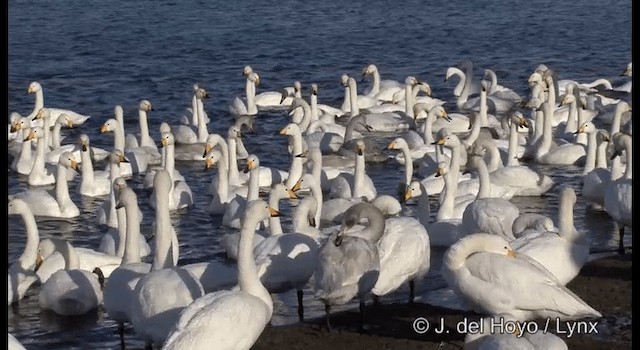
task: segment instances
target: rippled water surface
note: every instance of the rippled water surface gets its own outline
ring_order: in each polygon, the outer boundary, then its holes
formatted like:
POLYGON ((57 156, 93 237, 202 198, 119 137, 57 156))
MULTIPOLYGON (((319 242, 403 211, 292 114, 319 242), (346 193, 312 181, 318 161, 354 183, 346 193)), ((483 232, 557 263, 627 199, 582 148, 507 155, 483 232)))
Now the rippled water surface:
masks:
MULTIPOLYGON (((115 104, 124 106, 126 128, 137 130, 137 104, 143 97, 154 103, 149 118, 151 136, 157 141, 162 120, 174 125, 190 103, 193 82, 204 84, 211 96, 204 106, 212 120, 208 131, 225 134, 233 119, 226 108, 234 96, 245 94, 242 67, 248 63, 262 76, 258 91, 278 90, 300 79, 307 96, 310 82, 319 84, 319 102, 339 107, 343 94, 339 76, 344 73, 358 77, 365 64, 376 63, 384 79, 403 80, 409 74, 431 83, 434 96, 452 103, 454 82, 443 82, 446 68, 472 58, 480 79, 481 68, 493 68, 501 83, 524 96, 527 92, 526 79, 539 63, 547 63, 561 78, 587 82, 601 77, 616 78, 631 60, 631 1, 584 0, 579 2, 538 0, 528 1, 369 1, 194 1, 42 1, 8 0, 9 110, 26 115, 33 109, 33 96, 25 93, 29 82, 36 80, 43 84, 46 106, 68 108, 93 117, 83 126, 63 131, 67 142, 75 142, 81 132, 89 135, 93 146, 111 149, 113 136, 99 134, 99 125, 112 116, 115 104)), ((39 310, 36 287, 23 300, 9 311, 9 331, 29 349, 111 349, 119 346, 115 325, 102 310, 84 317, 63 319, 39 310)), ((181 264, 224 258, 217 242, 228 229, 221 227, 221 217, 212 217, 205 211, 210 198, 205 191, 214 172, 204 172, 202 164, 176 162, 195 195, 195 207, 172 214, 172 220, 180 239, 181 264)), ((96 225, 95 212, 102 200, 80 197, 76 178, 70 185, 72 198, 82 211, 81 217, 67 221, 37 220, 41 237, 62 236, 78 246, 97 248, 104 229, 96 225)), ((272 134, 288 123, 285 111, 261 112, 257 118, 257 134, 245 138, 246 149, 260 157, 262 165, 287 168, 286 139, 272 134)), ((609 216, 588 210, 579 194, 575 212, 577 230, 586 230, 593 240, 594 250, 607 250, 618 245, 609 216)), ((394 194, 403 175, 395 161, 367 166, 380 194, 394 194)), ((557 219, 558 187, 544 197, 512 199, 522 211, 543 213, 557 219)), ((294 292, 275 297, 274 325, 296 322, 294 292)), ((9 217, 9 262, 15 261, 24 247, 25 238, 22 220, 9 217)), ((576 167, 539 167, 557 182, 579 189, 581 169, 576 167)), ((153 213, 148 204, 149 192, 142 189, 142 175, 129 181, 138 194, 144 216, 141 232, 149 238, 153 213)), ((424 292, 442 287, 445 282, 439 277, 436 251, 431 275, 421 287, 424 292)), ((323 309, 310 288, 304 291, 308 317, 321 315, 323 309)), ((26 190, 26 178, 9 174, 9 194, 26 190)), ((128 346, 140 347, 144 344, 129 330, 125 338, 128 346)), ((405 289, 386 299, 406 298, 405 289)), ((406 206, 404 214, 413 215, 415 205, 406 206)), ((290 227, 290 218, 282 218, 285 231, 290 227)), ((382 145, 393 135, 376 138, 382 145)), ((289 204, 282 204, 283 213, 291 213, 289 204)))

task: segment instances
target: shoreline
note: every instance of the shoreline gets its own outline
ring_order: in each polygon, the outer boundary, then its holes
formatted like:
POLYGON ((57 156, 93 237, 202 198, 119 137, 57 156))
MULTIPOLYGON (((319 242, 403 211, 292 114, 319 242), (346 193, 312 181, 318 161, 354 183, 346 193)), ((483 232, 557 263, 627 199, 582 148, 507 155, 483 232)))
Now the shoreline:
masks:
MULTIPOLYGON (((270 327, 266 328, 252 349, 256 350, 269 349, 302 349, 306 350, 323 349, 463 349, 465 334, 458 333, 456 326, 462 327, 471 325, 483 316, 471 311, 463 311, 434 306, 415 301, 413 305, 403 304, 383 304, 379 305, 367 304, 365 319, 366 333, 360 334, 358 330, 358 309, 332 313, 331 320, 334 331, 329 334, 324 325, 324 316, 293 325, 270 327), (425 334, 417 334, 413 329, 413 321, 419 317, 424 317, 432 326, 425 334), (442 322, 445 327, 441 335, 435 332, 442 322)), ((632 334, 631 323, 632 318, 631 299, 632 252, 622 256, 618 255, 590 261, 582 269, 580 274, 566 286, 595 309, 602 313, 602 318, 577 321, 574 333, 570 335, 568 325, 562 322, 558 324, 552 319, 547 329, 561 338, 567 343, 569 349, 608 349, 631 345, 632 334), (596 325, 595 332, 589 322, 596 325)), ((537 328, 543 330, 547 322, 543 320, 536 320, 537 328)))

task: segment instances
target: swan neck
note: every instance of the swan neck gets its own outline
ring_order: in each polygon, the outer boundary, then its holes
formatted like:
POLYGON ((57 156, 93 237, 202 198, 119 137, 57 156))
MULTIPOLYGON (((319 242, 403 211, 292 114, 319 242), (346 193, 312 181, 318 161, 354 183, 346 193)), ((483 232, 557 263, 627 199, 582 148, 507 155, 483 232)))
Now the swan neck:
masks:
POLYGON ((197 126, 199 125, 199 115, 197 98, 195 92, 192 98, 192 125, 197 126))
POLYGON ((489 174, 487 167, 483 160, 477 163, 477 168, 479 183, 479 190, 476 198, 478 199, 491 197, 490 194, 491 190, 491 186, 489 174))
POLYGON ((409 186, 411 182, 413 174, 413 163, 408 145, 403 145, 401 149, 405 160, 405 186, 409 186))
POLYGON ((369 223, 365 228, 357 233, 357 236, 361 237, 368 240, 370 242, 376 244, 382 236, 384 232, 385 228, 385 221, 384 216, 379 213, 380 212, 372 213, 367 212, 363 215, 368 219, 369 223))
POLYGON ((43 129, 44 135, 45 145, 49 146, 52 140, 51 139, 51 116, 46 114, 43 118, 43 129))
POLYGON ((625 142, 626 162, 626 168, 624 174, 624 178, 630 180, 632 179, 632 147, 631 140, 629 139, 625 142))
POLYGON ((317 95, 313 94, 311 94, 310 99, 311 103, 310 107, 311 115, 311 122, 318 120, 318 114, 317 99, 317 95))
POLYGON ((54 242, 55 249, 61 254, 64 259, 65 263, 65 270, 74 270, 80 268, 80 264, 79 257, 75 249, 71 244, 64 240, 60 239, 56 239, 54 242))
POLYGON ((474 118, 472 128, 468 136, 465 140, 466 145, 472 145, 478 138, 479 137, 482 124, 483 124, 482 117, 480 114, 476 114, 474 118))
POLYGON ((373 86, 371 90, 370 95, 374 95, 379 93, 380 89, 381 82, 381 78, 378 70, 376 69, 374 69, 372 74, 373 78, 373 86))
POLYGON ((253 255, 253 238, 255 234, 255 228, 259 223, 255 215, 246 215, 244 224, 240 234, 238 253, 238 283, 241 290, 250 294, 263 300, 269 309, 272 310, 272 302, 270 294, 262 284, 258 276, 257 269, 253 255))
POLYGON ((307 128, 308 128, 310 123, 312 120, 311 109, 309 105, 306 101, 302 100, 302 104, 303 114, 302 119, 298 125, 301 132, 306 132, 307 128))
POLYGON ((610 135, 612 136, 619 132, 620 132, 621 127, 622 111, 618 108, 616 108, 614 112, 614 117, 613 115, 610 131, 610 135))
POLYGON ((126 208, 116 209, 117 222, 118 238, 119 238, 118 242, 118 246, 116 252, 116 256, 120 257, 124 257, 126 248, 127 231, 127 221, 126 208))
POLYGON ((177 262, 173 262, 172 245, 173 247, 172 241, 173 237, 170 220, 169 201, 170 189, 159 188, 154 189, 156 204, 155 215, 156 213, 155 240, 155 252, 153 266, 154 271, 155 270, 175 267, 177 262))
POLYGON ((173 183, 175 180, 175 174, 174 176, 175 168, 175 145, 171 144, 168 144, 162 148, 166 149, 165 150, 165 169, 169 174, 173 183))
POLYGON ((433 137, 432 126, 432 124, 436 121, 437 117, 433 108, 432 109, 432 110, 428 112, 427 117, 424 123, 423 130, 423 137, 424 145, 428 146, 430 145, 435 141, 433 137))
MULTIPOLYGON (((354 174, 354 184, 352 191, 352 198, 359 198, 363 195, 362 190, 364 183, 365 167, 365 163, 364 154, 360 155, 356 153, 356 158, 354 174)), ((408 158, 405 163, 411 163, 411 158, 408 158)))
POLYGON ((259 198, 259 176, 260 170, 257 166, 249 172, 249 180, 247 197, 247 201, 250 201, 255 200, 259 198))
POLYGON ((147 146, 151 143, 150 139, 148 126, 147 115, 146 111, 142 110, 139 109, 139 116, 140 138, 140 146, 147 146))
MULTIPOLYGON (((280 217, 269 217, 269 231, 271 236, 276 235, 283 234, 283 232, 281 224, 280 217)), ((271 191, 268 202, 269 206, 279 211, 279 203, 281 198, 277 195, 274 195, 276 191, 271 191)))
POLYGON ((350 117, 352 118, 358 115, 359 113, 359 109, 357 99, 357 86, 354 79, 350 79, 348 85, 349 89, 350 107, 350 117))
POLYGON ((201 100, 197 100, 197 121, 198 141, 203 144, 206 140, 209 134, 205 118, 204 109, 204 105, 201 100))
POLYGON ((420 187, 421 193, 418 199, 418 218, 421 224, 426 228, 430 221, 430 207, 429 196, 425 186, 420 182, 420 187))
MULTIPOLYGON (((139 242, 140 237, 139 216, 138 217, 139 207, 136 200, 131 203, 126 203, 124 208, 126 217, 124 244, 124 248, 122 264, 136 263, 141 262, 139 242)), ((118 212, 122 210, 123 209, 119 209, 118 212)), ((119 229, 120 231, 120 224, 119 229)))
POLYGON ((118 125, 113 132, 114 132, 114 143, 115 149, 118 149, 124 152, 125 150, 125 141, 124 130, 124 126, 119 123, 118 124, 118 125))
POLYGON ((533 144, 539 140, 542 136, 544 131, 544 118, 543 111, 538 110, 534 110, 534 133, 533 144))
POLYGON ((604 141, 599 144, 597 148, 596 163, 595 168, 601 168, 605 169, 608 167, 607 162, 607 157, 606 150, 609 143, 606 141, 604 141))
POLYGON ((54 126, 52 133, 52 150, 59 149, 61 146, 60 138, 61 126, 58 122, 54 126))
POLYGON ((31 172, 32 173, 35 171, 41 174, 45 173, 45 152, 46 142, 43 137, 39 137, 36 143, 36 155, 34 161, 33 168, 31 172))
POLYGON ((444 197, 440 207, 437 213, 437 221, 451 219, 453 214, 454 206, 454 201, 456 194, 456 189, 457 185, 452 181, 452 174, 449 172, 443 175, 444 179, 444 197))
POLYGON ((507 160, 507 166, 518 166, 519 164, 516 158, 517 154, 518 138, 517 124, 512 121, 510 126, 509 137, 508 151, 507 160))
POLYGON ((255 83, 252 81, 247 77, 245 90, 246 94, 247 108, 247 112, 250 116, 251 115, 257 114, 257 106, 255 101, 255 97, 256 93, 255 83))
POLYGON ((540 142, 537 152, 536 157, 541 157, 549 152, 551 146, 552 140, 552 119, 553 117, 551 105, 547 102, 543 109, 543 127, 542 142, 540 142))
POLYGON ((413 119, 414 115, 413 107, 414 105, 414 97, 412 89, 412 87, 410 84, 406 84, 405 87, 405 114, 413 119))
POLYGON ((81 168, 81 174, 83 182, 90 183, 88 184, 93 184, 94 180, 94 171, 90 154, 90 149, 91 148, 87 147, 87 151, 81 151, 81 159, 82 163, 81 168))
POLYGON ((228 143, 229 159, 228 169, 229 175, 229 179, 234 179, 234 180, 239 178, 239 174, 237 162, 237 148, 236 139, 230 138, 227 143, 228 143))
POLYGON ((226 203, 228 198, 229 184, 228 180, 229 172, 227 165, 227 161, 224 156, 218 161, 218 175, 217 192, 221 203, 226 203))
POLYGON ((58 164, 57 170, 56 181, 56 199, 61 211, 65 208, 72 203, 69 193, 68 185, 67 180, 67 170, 65 166, 58 164))
POLYGON ((570 237, 574 236, 577 232, 575 229, 574 224, 573 210, 574 206, 573 201, 562 198, 559 208, 559 215, 558 226, 560 235, 564 237, 570 237))
POLYGON ((25 247, 22 254, 18 259, 20 266, 25 270, 29 270, 33 263, 36 259, 39 241, 39 233, 36 221, 34 215, 29 211, 24 211, 20 214, 24 223, 27 237, 25 247))
MULTIPOLYGON (((587 144, 585 164, 583 172, 583 175, 585 175, 594 169, 596 164, 597 154, 597 136, 595 131, 586 135, 588 137, 587 144)), ((579 133, 582 134, 584 133, 579 133)))

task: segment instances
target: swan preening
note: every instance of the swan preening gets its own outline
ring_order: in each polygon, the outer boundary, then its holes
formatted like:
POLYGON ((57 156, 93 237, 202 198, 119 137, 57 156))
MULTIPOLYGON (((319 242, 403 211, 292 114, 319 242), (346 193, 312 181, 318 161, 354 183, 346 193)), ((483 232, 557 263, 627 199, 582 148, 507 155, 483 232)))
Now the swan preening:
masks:
MULTIPOLYGON (((432 86, 408 73, 401 81, 383 80, 377 66, 369 63, 360 73, 373 81, 363 90, 349 73, 341 76, 344 98, 340 107, 319 102, 318 85, 311 82, 304 95, 301 81, 277 91, 257 91, 263 77, 249 65, 243 68, 244 98, 235 98, 229 108, 235 118, 217 134, 207 125, 210 119, 224 124, 226 116, 206 114, 203 102, 211 95, 199 84, 194 84, 190 107, 177 125, 148 113, 155 109, 148 99, 139 100, 134 131, 125 124, 121 105, 90 134, 82 125, 89 116, 43 105, 42 86, 34 81, 28 89, 37 96, 33 112, 25 117, 16 112, 10 114, 9 152, 14 158, 9 171, 21 174, 27 186, 10 195, 8 214, 22 217, 27 238, 21 255, 8 269, 8 304, 20 303, 29 289, 38 288, 40 306, 62 315, 82 315, 103 306, 111 320, 116 321, 123 345, 126 323, 146 345, 174 349, 250 349, 280 307, 273 300, 278 293, 296 293, 298 319, 304 322, 310 297, 325 304, 326 326, 332 330, 331 308, 358 300, 363 330, 367 299, 379 302, 390 295, 406 292, 410 304, 435 274, 440 274, 456 295, 486 319, 501 317, 520 322, 548 316, 569 320, 603 316, 565 286, 576 277, 589 258, 592 243, 574 213, 579 197, 590 201, 617 224, 619 253, 624 254, 624 233, 631 234, 632 160, 631 105, 621 99, 608 101, 604 91, 622 87, 600 82, 558 81, 552 69, 540 66, 521 86, 530 88, 530 96, 523 96, 498 82, 497 73, 485 68, 485 80, 475 83, 472 62, 466 61, 459 67, 449 67, 442 76, 460 79, 449 102, 432 96, 432 86), (60 237, 40 239, 36 218, 73 219, 96 218, 97 224, 109 226, 94 247, 74 246, 60 237), (228 229, 217 237, 217 227, 199 232, 213 247, 211 261, 193 261, 192 250, 179 245, 181 232, 175 221, 202 209, 228 229), (556 220, 533 212, 513 197, 560 196, 556 220), (578 167, 583 177, 578 188, 560 182, 556 172, 561 167, 578 167), (148 205, 153 211, 153 244, 141 234, 142 209, 148 205), (76 196, 104 198, 103 204, 93 214, 74 202, 76 196), (257 122, 286 137, 267 141, 253 129, 257 122), (66 126, 81 129, 77 142, 61 144, 66 126), (205 169, 216 167, 215 175, 184 167, 181 161, 202 161, 205 169), (433 267, 441 261, 432 257, 432 247, 446 249, 441 270, 433 267), (400 151, 393 162, 377 147, 400 151), (153 125, 160 125, 158 145, 152 137, 153 125), (105 171, 96 168, 105 157, 108 163, 105 171), (280 209, 292 212, 291 218, 280 217, 280 209), (91 146, 111 143, 107 151, 91 146), (389 175, 382 178, 371 176, 374 171, 389 175), (412 197, 417 199, 417 208, 410 209, 412 197), (147 193, 138 187, 141 176, 147 193), (391 175, 396 170, 399 187, 391 175), (284 117, 265 120, 264 115, 284 117), (113 132, 113 139, 100 134, 113 132), (261 199, 268 190, 268 203, 261 199)), ((514 335, 467 334, 466 347, 477 348, 495 343, 515 344, 514 335)), ((527 342, 543 341, 563 347, 562 341, 553 337, 525 337, 527 342)), ((263 79, 273 79, 267 70, 263 79)))

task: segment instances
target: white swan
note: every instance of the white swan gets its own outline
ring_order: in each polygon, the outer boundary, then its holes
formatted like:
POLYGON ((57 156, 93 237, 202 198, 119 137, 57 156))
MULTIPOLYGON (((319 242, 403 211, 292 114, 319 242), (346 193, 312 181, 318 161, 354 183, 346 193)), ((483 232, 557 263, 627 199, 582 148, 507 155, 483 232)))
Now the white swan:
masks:
MULTIPOLYGON (((116 204, 114 183, 118 177, 124 176, 122 169, 124 166, 129 165, 129 161, 125 158, 124 153, 120 150, 116 149, 109 155, 109 177, 111 185, 110 189, 109 198, 103 201, 98 209, 97 217, 99 225, 101 224, 116 228, 118 225, 116 210, 115 208, 116 204)), ((142 212, 139 212, 139 218, 142 219, 142 212)))
POLYGON ((116 201, 115 207, 117 219, 117 227, 108 227, 107 232, 102 236, 98 250, 99 252, 120 257, 124 257, 125 251, 126 239, 128 230, 133 230, 131 235, 139 238, 136 246, 139 247, 139 255, 144 258, 150 254, 151 249, 144 236, 141 236, 139 226, 141 221, 140 216, 141 212, 137 203, 137 196, 135 206, 131 197, 126 201, 119 200, 120 196, 120 191, 127 186, 126 180, 120 176, 114 182, 114 197, 116 201), (128 213, 125 208, 126 204, 129 206, 128 213), (131 213, 135 208, 136 214, 131 213), (131 222, 135 224, 127 224, 131 222))
POLYGON ((131 321, 130 305, 133 298, 133 292, 138 280, 148 273, 153 265, 141 262, 141 252, 143 247, 140 243, 145 241, 140 232, 138 216, 138 202, 136 194, 131 188, 124 186, 119 190, 118 197, 119 209, 125 217, 126 222, 118 226, 121 231, 126 227, 126 231, 122 233, 118 243, 118 250, 122 255, 122 264, 112 272, 104 287, 104 307, 109 317, 117 323, 122 345, 124 342, 124 323, 131 321))
POLYGON ((403 84, 397 81, 391 80, 381 80, 379 72, 377 66, 373 64, 370 64, 364 68, 362 72, 362 78, 364 79, 366 76, 371 75, 373 79, 371 88, 366 93, 367 96, 374 97, 379 100, 384 101, 392 101, 393 95, 394 93, 403 89, 403 84))
POLYGON ((534 333, 516 331, 514 334, 506 332, 499 327, 515 321, 508 315, 496 315, 498 316, 484 317, 479 320, 480 326, 479 331, 475 332, 467 332, 465 339, 464 350, 510 350, 514 349, 529 350, 568 350, 568 347, 564 340, 551 332, 538 331, 534 333))
POLYGON ((314 197, 306 197, 300 203, 294 212, 294 226, 292 232, 280 234, 273 234, 257 244, 253 250, 253 254, 257 268, 257 273, 264 287, 271 293, 283 293, 292 289, 297 289, 299 321, 304 321, 303 289, 313 274, 318 260, 319 238, 319 231, 315 228, 309 228, 308 220, 314 222, 318 205, 314 197), (300 222, 307 222, 307 225, 301 225, 300 222))
MULTIPOLYGON (((51 310, 58 314, 66 316, 82 315, 97 308, 103 301, 103 295, 98 278, 89 271, 81 269, 79 257, 72 245, 64 239, 48 239, 53 245, 55 251, 59 252, 63 256, 65 263, 64 269, 59 270, 51 275, 49 279, 43 284, 39 294, 39 303, 42 309, 51 310)), ((42 263, 42 259, 39 255, 35 265, 35 271, 37 271, 42 263)), ((39 254, 42 247, 42 242, 39 246, 39 254)))
POLYGON ((209 133, 207 128, 206 115, 204 111, 203 100, 209 97, 208 92, 201 88, 195 89, 195 92, 192 107, 194 114, 193 122, 189 125, 175 125, 171 130, 174 134, 176 144, 189 144, 204 143, 209 133))
POLYGON ((566 285, 578 275, 583 265, 588 261, 591 243, 585 232, 578 232, 574 226, 573 212, 576 199, 575 190, 566 186, 561 192, 560 199, 558 226, 558 232, 538 231, 531 231, 510 243, 517 252, 525 254, 540 263, 555 276, 562 285, 566 285))
MULTIPOLYGON (((191 189, 184 179, 182 180, 175 178, 175 142, 173 134, 170 132, 166 132, 161 135, 161 143, 165 151, 165 168, 172 178, 172 184, 168 204, 170 210, 174 210, 186 208, 193 205, 193 195, 191 189)), ((150 206, 154 209, 157 204, 153 195, 149 202, 150 206)))
MULTIPOLYGON (((191 303, 204 294, 203 287, 197 278, 187 270, 177 267, 173 252, 177 248, 177 239, 174 232, 171 228, 170 219, 166 217, 166 206, 158 205, 165 213, 156 223, 155 254, 152 270, 138 281, 134 290, 130 308, 131 314, 131 322, 135 331, 145 342, 147 346, 163 344, 171 329, 180 317, 180 312, 191 303)), ((168 203, 169 199, 172 179, 168 171, 159 170, 154 181, 158 203, 168 203)))
POLYGON ((315 291, 315 296, 325 304, 326 322, 327 329, 331 330, 330 318, 329 318, 331 306, 345 304, 355 297, 360 298, 361 328, 365 309, 365 299, 377 282, 380 271, 380 261, 377 244, 384 231, 385 221, 382 213, 370 217, 369 225, 361 231, 351 231, 353 227, 361 221, 362 215, 368 211, 380 211, 371 204, 367 203, 359 203, 349 208, 345 213, 340 230, 329 238, 319 250, 318 264, 314 273, 315 291))
POLYGON ((109 178, 109 172, 103 171, 95 172, 93 168, 93 163, 91 159, 91 154, 93 149, 90 145, 90 138, 85 134, 81 134, 79 138, 80 142, 81 173, 81 179, 78 185, 78 192, 82 195, 92 197, 97 197, 109 194, 111 189, 111 182, 109 178))
POLYGON ((243 74, 246 78, 245 87, 246 105, 240 97, 236 96, 232 102, 229 106, 229 112, 234 115, 240 116, 245 115, 256 115, 258 111, 257 106, 255 100, 255 80, 259 78, 257 74, 252 74, 253 70, 249 66, 245 66, 243 70, 243 74))
POLYGON ((453 91, 453 95, 457 97, 457 101, 456 103, 459 107, 466 102, 471 94, 480 93, 480 88, 479 84, 473 82, 473 67, 471 61, 465 60, 460 64, 461 68, 453 67, 448 67, 445 76, 445 81, 448 81, 454 74, 459 80, 453 91))
POLYGON ((168 350, 189 348, 194 349, 207 349, 213 345, 220 349, 250 349, 267 325, 273 312, 273 303, 269 293, 259 280, 256 265, 253 259, 252 248, 253 234, 258 223, 278 213, 272 209, 263 201, 257 200, 249 203, 245 216, 239 244, 238 276, 239 290, 235 291, 223 291, 206 295, 197 299, 183 311, 167 338, 163 349, 168 350))
POLYGON ((222 225, 229 227, 240 229, 242 226, 241 219, 248 203, 259 198, 259 159, 256 155, 250 154, 247 160, 246 168, 249 173, 249 182, 247 188, 247 195, 244 196, 236 194, 229 202, 226 207, 222 220, 222 225))
POLYGON ((365 198, 369 201, 373 200, 377 195, 377 191, 375 185, 371 179, 366 173, 366 166, 364 153, 365 151, 365 143, 361 140, 356 140, 356 148, 355 169, 353 174, 347 173, 342 173, 330 181, 330 198, 365 198))
MULTIPOLYGON (((586 162, 583 174, 581 193, 584 198, 591 202, 592 208, 602 209, 604 202, 604 190, 606 186, 611 179, 612 174, 623 174, 621 169, 609 170, 607 164, 608 157, 607 150, 610 140, 607 132, 600 130, 596 134, 596 140, 597 144, 595 160, 592 162, 586 162), (591 171, 587 171, 590 167, 591 171)), ((620 160, 617 156, 612 163, 612 169, 615 165, 618 169, 621 165, 620 160)), ((589 150, 587 152, 593 152, 589 150)))
POLYGON ((8 304, 20 301, 24 296, 26 292, 33 283, 39 280, 34 271, 34 261, 36 260, 39 241, 39 234, 37 224, 34 216, 28 204, 19 199, 11 199, 8 204, 8 215, 20 215, 24 223, 26 234, 26 243, 22 253, 16 262, 10 265, 8 271, 8 304))
POLYGON ((525 255, 517 255, 506 240, 499 236, 483 233, 476 233, 463 238, 448 249, 443 258, 443 276, 451 288, 475 311, 483 314, 496 315, 506 314, 519 321, 548 317, 570 320, 588 317, 601 317, 602 315, 557 281, 553 274, 525 255))
POLYGON ((16 194, 13 198, 20 198, 31 206, 34 215, 41 216, 67 219, 76 217, 80 215, 79 209, 70 197, 68 186, 67 174, 68 168, 78 171, 78 165, 72 153, 66 152, 61 155, 57 170, 55 190, 53 194, 46 190, 41 188, 29 189, 23 192, 16 194))
MULTIPOLYGON (((27 92, 30 94, 35 93, 35 102, 33 111, 28 117, 33 118, 39 110, 45 107, 44 103, 43 90, 42 86, 39 82, 35 81, 30 83, 27 92)), ((91 116, 81 114, 67 109, 65 109, 46 107, 50 110, 53 120, 56 120, 59 115, 63 113, 67 115, 72 121, 74 125, 81 125, 87 121, 91 116)))
POLYGON ((314 83, 311 86, 310 104, 311 108, 312 116, 312 121, 320 120, 326 123, 333 124, 335 123, 335 117, 341 116, 344 112, 338 108, 334 107, 324 104, 318 104, 318 85, 314 83))
POLYGON ((484 69, 484 77, 490 79, 490 86, 488 90, 488 95, 494 96, 499 98, 511 100, 515 102, 519 102, 522 101, 522 97, 517 93, 511 89, 501 85, 497 81, 497 76, 495 72, 491 69, 484 69))
POLYGON ((547 101, 542 103, 540 108, 543 110, 544 116, 543 128, 544 128, 541 141, 538 146, 535 156, 536 162, 543 164, 568 165, 576 164, 579 160, 584 159, 586 152, 585 145, 570 143, 558 146, 552 149, 551 148, 552 139, 551 110, 551 104, 547 101))
POLYGON ((31 131, 28 118, 22 117, 12 126, 12 130, 16 130, 21 132, 19 137, 15 143, 20 145, 20 154, 14 154, 14 158, 11 164, 11 169, 22 175, 28 175, 31 173, 35 158, 32 151, 33 144, 33 140, 25 140, 25 135, 29 135, 31 131))
POLYGON ((632 136, 619 133, 613 136, 614 152, 613 157, 619 157, 624 149, 626 156, 626 168, 623 176, 609 183, 605 188, 604 205, 605 211, 615 220, 618 225, 619 233, 619 252, 624 254, 624 244, 623 239, 625 227, 632 229, 632 136))
POLYGON ((35 127, 30 130, 24 141, 30 141, 36 139, 36 152, 32 167, 27 179, 27 183, 32 186, 43 186, 52 184, 56 182, 54 174, 53 166, 46 166, 45 163, 46 142, 44 138, 44 133, 42 127, 35 127))
POLYGON ((114 150, 118 150, 123 151, 129 162, 129 163, 121 165, 120 175, 125 176, 131 175, 134 173, 144 173, 147 169, 150 163, 149 155, 142 149, 138 147, 130 148, 125 148, 125 137, 123 125, 115 119, 108 119, 100 128, 101 133, 113 132, 114 136, 114 150))
POLYGON ((229 187, 227 161, 221 152, 217 150, 212 150, 205 156, 205 169, 209 169, 217 163, 218 165, 218 174, 215 193, 208 207, 208 212, 212 215, 219 215, 224 214, 226 207, 230 200, 234 197, 236 193, 243 194, 248 189, 245 187, 229 187))
POLYGON ((353 114, 351 100, 355 101, 355 105, 359 108, 367 108, 381 104, 380 101, 373 97, 362 95, 357 95, 357 83, 353 80, 352 84, 349 79, 353 79, 344 73, 341 77, 341 84, 345 87, 344 93, 344 97, 341 109, 344 113, 342 114, 348 114, 352 117, 358 113, 353 114), (352 98, 352 92, 350 91, 354 91, 353 96, 357 96, 354 98, 352 98), (353 84, 354 88, 350 87, 353 84))

